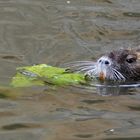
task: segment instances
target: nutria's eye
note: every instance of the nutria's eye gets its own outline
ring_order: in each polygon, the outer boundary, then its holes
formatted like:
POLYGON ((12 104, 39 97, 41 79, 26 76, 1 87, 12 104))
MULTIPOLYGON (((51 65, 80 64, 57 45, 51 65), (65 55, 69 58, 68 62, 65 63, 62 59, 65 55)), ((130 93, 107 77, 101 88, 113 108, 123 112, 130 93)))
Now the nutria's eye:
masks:
POLYGON ((134 58, 129 58, 131 59, 126 59, 127 62, 130 63, 136 62, 136 59, 134 58))
POLYGON ((126 57, 126 61, 129 63, 131 63, 136 62, 137 58, 137 56, 133 55, 129 55, 126 57))

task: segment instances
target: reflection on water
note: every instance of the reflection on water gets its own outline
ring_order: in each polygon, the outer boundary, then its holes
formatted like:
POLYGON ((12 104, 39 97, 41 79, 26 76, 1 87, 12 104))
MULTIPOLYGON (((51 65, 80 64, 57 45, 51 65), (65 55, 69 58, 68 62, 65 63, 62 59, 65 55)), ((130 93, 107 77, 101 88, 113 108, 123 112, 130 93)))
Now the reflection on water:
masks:
POLYGON ((97 87, 97 91, 100 95, 104 96, 107 95, 105 96, 112 95, 133 95, 133 91, 134 93, 140 86, 139 81, 137 84, 136 82, 134 83, 130 82, 132 83, 126 83, 120 84, 122 83, 114 84, 116 83, 111 84, 107 84, 101 85, 102 84, 96 85, 95 86, 97 87))
POLYGON ((140 139, 140 105, 139 84, 133 84, 133 88, 128 85, 122 85, 118 87, 108 86, 86 86, 52 87, 48 86, 23 88, 12 88, 8 86, 12 78, 16 71, 16 67, 35 64, 46 63, 51 65, 58 66, 64 63, 79 60, 89 60, 94 59, 102 54, 111 50, 123 47, 127 48, 132 47, 137 47, 140 42, 140 15, 139 11, 140 7, 140 0, 129 0, 125 1, 119 0, 72 0, 68 1, 64 0, 30 0, 26 1, 16 0, 0 0, 0 65, 1 63, 0 73, 0 139, 5 140, 17 139, 28 140, 47 140, 78 140, 83 139, 94 140, 129 140, 131 139, 136 140, 140 139), (112 95, 112 93, 120 96, 105 96, 108 95, 112 95))

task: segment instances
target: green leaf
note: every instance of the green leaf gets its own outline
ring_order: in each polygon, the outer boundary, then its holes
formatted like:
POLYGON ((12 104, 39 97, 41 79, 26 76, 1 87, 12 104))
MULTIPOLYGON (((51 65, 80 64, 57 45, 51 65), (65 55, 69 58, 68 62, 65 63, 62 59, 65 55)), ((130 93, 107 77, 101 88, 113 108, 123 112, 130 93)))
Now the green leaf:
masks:
POLYGON ((12 79, 11 85, 14 87, 23 87, 39 85, 44 85, 49 84, 61 86, 68 85, 73 85, 77 84, 86 83, 85 76, 83 74, 75 73, 70 73, 66 72, 64 68, 53 67, 45 64, 41 64, 39 65, 29 66, 21 67, 17 68, 17 72, 15 76, 12 79))

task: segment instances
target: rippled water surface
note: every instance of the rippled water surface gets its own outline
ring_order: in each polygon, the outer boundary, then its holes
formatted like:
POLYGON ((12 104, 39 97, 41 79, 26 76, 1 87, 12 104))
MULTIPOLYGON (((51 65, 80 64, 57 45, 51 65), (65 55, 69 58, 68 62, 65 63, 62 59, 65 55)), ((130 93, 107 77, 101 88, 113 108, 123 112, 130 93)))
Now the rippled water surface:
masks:
POLYGON ((54 87, 46 86, 42 87, 16 88, 11 88, 8 86, 12 77, 16 71, 16 67, 36 64, 45 63, 55 66, 59 66, 64 63, 72 61, 83 60, 93 60, 102 54, 111 50, 124 47, 127 48, 133 48, 140 45, 140 0, 72 0, 68 1, 64 0, 0 0, 0 80, 0 139, 3 140, 85 140, 140 140, 140 91, 138 86, 126 89, 126 88, 82 87, 84 86, 75 87, 71 86, 67 87, 54 87), (116 92, 115 96, 109 96, 116 92))

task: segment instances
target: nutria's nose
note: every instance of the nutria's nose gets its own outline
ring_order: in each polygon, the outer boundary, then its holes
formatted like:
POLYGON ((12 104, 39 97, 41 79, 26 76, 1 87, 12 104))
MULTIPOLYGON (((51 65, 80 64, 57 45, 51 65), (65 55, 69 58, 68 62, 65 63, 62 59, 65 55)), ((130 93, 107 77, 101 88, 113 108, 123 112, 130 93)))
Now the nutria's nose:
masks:
POLYGON ((100 59, 99 63, 107 65, 110 63, 108 60, 100 59))
POLYGON ((105 60, 107 61, 103 62, 107 65, 109 64, 109 61, 105 60))

